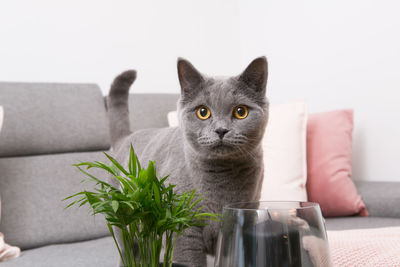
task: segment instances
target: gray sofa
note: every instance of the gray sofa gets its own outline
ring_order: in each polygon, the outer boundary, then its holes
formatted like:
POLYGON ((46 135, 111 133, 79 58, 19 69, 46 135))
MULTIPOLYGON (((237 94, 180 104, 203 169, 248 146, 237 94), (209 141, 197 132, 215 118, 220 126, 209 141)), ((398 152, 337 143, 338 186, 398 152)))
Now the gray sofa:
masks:
MULTIPOLYGON (((108 150, 110 146, 106 104, 98 86, 93 84, 9 83, 0 83, 0 105, 4 106, 5 115, 3 128, 0 134, 0 194, 2 202, 2 213, 0 225, 0 232, 4 233, 7 242, 22 249, 22 257, 0 264, 1 267, 64 266, 85 266, 107 267, 114 266, 118 259, 118 255, 102 218, 90 216, 88 208, 74 208, 63 210, 67 203, 60 200, 90 184, 81 184, 82 177, 72 165, 78 161, 93 160, 105 161, 102 151, 108 150)), ((327 229, 332 230, 392 226, 400 226, 400 183, 359 182, 357 187, 366 204, 371 216, 366 218, 357 217, 335 218, 326 219, 327 229)), ((132 130, 167 126, 167 112, 175 109, 178 95, 158 94, 137 94, 130 97, 132 130)))

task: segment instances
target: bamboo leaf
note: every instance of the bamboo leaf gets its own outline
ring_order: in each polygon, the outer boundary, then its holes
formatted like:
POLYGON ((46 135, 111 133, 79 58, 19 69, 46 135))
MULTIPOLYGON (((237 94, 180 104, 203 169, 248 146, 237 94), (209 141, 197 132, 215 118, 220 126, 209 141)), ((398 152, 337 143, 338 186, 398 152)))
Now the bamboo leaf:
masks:
POLYGON ((129 171, 131 175, 136 176, 136 161, 137 163, 136 155, 133 148, 132 143, 130 148, 129 165, 129 171))
POLYGON ((91 178, 91 179, 95 181, 99 184, 101 184, 112 189, 118 190, 118 189, 107 183, 95 177, 81 168, 79 167, 77 167, 79 171, 83 173, 87 176, 91 178))
POLYGON ((155 201, 159 209, 161 209, 161 201, 159 189, 155 183, 153 181, 153 189, 155 201))
POLYGON ((133 204, 127 201, 123 201, 120 203, 123 203, 128 206, 133 210, 135 210, 135 207, 132 205, 133 204))
POLYGON ((80 192, 75 194, 74 194, 63 199, 62 201, 64 201, 74 197, 80 195, 84 194, 84 192, 80 192))
POLYGON ((156 172, 155 168, 154 163, 153 161, 149 161, 149 163, 147 169, 147 177, 149 180, 150 181, 157 180, 156 177, 156 172))
POLYGON ((160 180, 160 183, 163 184, 169 177, 169 175, 166 176, 160 180))
POLYGON ((166 218, 171 218, 172 217, 170 209, 166 209, 166 218))
POLYGON ((117 211, 119 207, 119 202, 114 200, 113 200, 111 204, 112 204, 112 209, 113 207, 114 212, 118 212, 117 211))
POLYGON ((100 166, 98 167, 107 171, 111 174, 114 175, 118 175, 118 171, 117 173, 114 169, 111 168, 107 165, 101 162, 96 161, 96 163, 100 166))
POLYGON ((123 189, 127 189, 128 191, 132 191, 134 190, 130 184, 128 180, 123 177, 119 176, 114 176, 113 178, 117 180, 121 183, 123 189))
POLYGON ((140 172, 142 170, 141 165, 138 158, 136 157, 137 172, 140 172))
POLYGON ((104 153, 108 159, 112 162, 114 166, 118 168, 124 175, 129 175, 129 174, 115 159, 105 152, 104 153))

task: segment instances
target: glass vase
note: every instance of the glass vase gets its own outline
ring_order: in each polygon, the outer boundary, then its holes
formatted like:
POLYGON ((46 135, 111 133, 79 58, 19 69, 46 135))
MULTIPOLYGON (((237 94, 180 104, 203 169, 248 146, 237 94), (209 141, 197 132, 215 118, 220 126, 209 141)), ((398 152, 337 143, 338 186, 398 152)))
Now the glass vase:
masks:
POLYGON ((224 207, 221 220, 215 260, 215 267, 270 267, 331 266, 325 226, 319 205, 311 202, 249 202, 247 203, 235 203, 224 207))

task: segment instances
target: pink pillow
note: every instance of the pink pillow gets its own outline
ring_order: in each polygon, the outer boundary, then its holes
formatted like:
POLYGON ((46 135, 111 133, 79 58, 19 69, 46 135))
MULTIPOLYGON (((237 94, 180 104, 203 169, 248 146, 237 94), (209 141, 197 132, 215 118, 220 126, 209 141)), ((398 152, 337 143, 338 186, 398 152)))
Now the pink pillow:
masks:
POLYGON ((307 165, 308 171, 307 188, 308 200, 319 203, 323 214, 326 217, 355 215, 368 216, 365 205, 358 194, 355 186, 351 178, 352 167, 351 163, 352 151, 353 110, 340 110, 309 115, 307 129, 307 165))

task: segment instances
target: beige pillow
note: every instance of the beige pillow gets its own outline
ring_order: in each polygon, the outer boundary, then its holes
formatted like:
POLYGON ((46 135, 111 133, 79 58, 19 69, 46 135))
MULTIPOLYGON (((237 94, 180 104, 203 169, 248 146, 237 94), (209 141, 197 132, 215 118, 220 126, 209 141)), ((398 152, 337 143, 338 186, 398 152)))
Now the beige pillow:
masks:
MULTIPOLYGON (((275 201, 307 201, 306 184, 307 175, 306 154, 306 134, 307 112, 307 106, 305 102, 295 102, 295 103, 276 105, 270 105, 269 120, 262 144, 264 151, 264 181, 262 187, 261 200, 275 201)), ((176 111, 168 112, 168 121, 170 126, 174 127, 179 125, 178 119, 176 111)))

